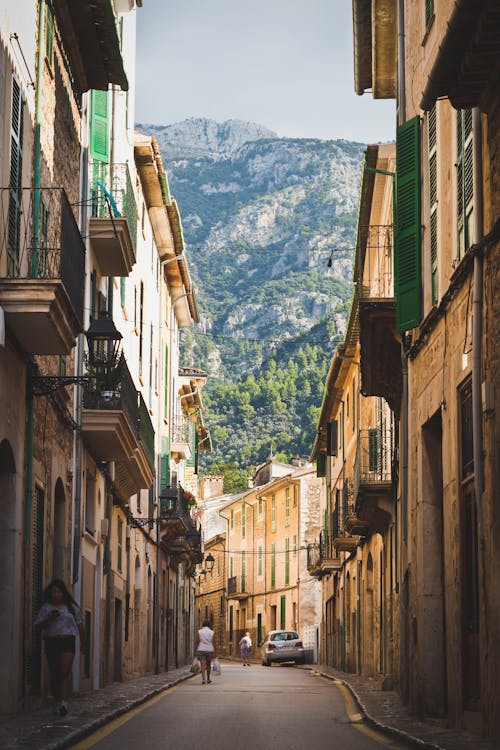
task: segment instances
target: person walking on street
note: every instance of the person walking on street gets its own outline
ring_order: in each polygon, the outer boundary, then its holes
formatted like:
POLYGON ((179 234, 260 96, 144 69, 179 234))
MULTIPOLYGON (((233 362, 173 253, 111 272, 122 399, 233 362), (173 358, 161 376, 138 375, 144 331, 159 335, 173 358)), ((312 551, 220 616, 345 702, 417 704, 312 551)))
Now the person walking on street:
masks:
POLYGON ((209 619, 205 619, 202 624, 202 628, 198 631, 195 650, 201 666, 202 684, 211 683, 211 667, 212 661, 216 656, 214 640, 214 632, 211 628, 209 619))
POLYGON ((241 639, 239 643, 241 658, 242 658, 243 666, 251 666, 250 664, 249 657, 252 646, 251 635, 248 630, 241 639))
POLYGON ((64 716, 68 713, 68 701, 70 690, 72 669, 76 648, 76 637, 80 635, 80 652, 85 652, 85 634, 81 611, 62 580, 54 579, 46 588, 43 593, 44 602, 35 620, 35 627, 40 628, 45 646, 45 652, 49 668, 52 695, 55 703, 54 710, 57 715, 64 716))

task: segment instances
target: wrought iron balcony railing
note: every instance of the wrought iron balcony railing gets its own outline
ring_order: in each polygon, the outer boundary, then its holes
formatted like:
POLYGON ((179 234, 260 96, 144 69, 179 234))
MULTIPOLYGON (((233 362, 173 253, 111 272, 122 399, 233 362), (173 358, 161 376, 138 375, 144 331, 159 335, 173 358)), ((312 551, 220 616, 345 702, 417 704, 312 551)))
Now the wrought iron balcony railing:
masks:
POLYGON ((393 225, 370 225, 361 227, 358 235, 356 279, 358 283, 359 298, 364 298, 386 299, 394 297, 393 274, 393 225))
POLYGON ((85 247, 70 204, 63 188, 0 188, 0 266, 4 277, 17 279, 60 280, 65 288, 68 298, 79 323, 83 326, 83 311, 85 268, 85 247))
POLYGON ((137 244, 137 205, 128 164, 124 163, 118 164, 107 164, 100 162, 94 162, 94 169, 92 191, 92 216, 97 218, 122 217, 127 218, 133 247, 135 253, 137 244))
POLYGON ((227 585, 227 596, 242 594, 246 594, 246 578, 245 574, 240 576, 233 576, 228 578, 227 585))
POLYGON ((387 483, 392 481, 392 466, 393 434, 389 425, 379 425, 378 426, 360 431, 358 437, 358 444, 355 465, 354 492, 356 496, 361 485, 376 483, 387 483))

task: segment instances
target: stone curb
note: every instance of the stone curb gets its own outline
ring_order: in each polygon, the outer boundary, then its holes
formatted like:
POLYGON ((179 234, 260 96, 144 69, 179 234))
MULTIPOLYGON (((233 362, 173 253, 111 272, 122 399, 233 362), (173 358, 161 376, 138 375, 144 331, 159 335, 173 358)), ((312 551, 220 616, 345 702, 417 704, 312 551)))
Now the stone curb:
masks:
POLYGON ((72 746, 78 742, 89 736, 103 726, 134 709, 159 694, 194 676, 196 676, 189 672, 161 686, 152 689, 140 697, 131 700, 119 708, 114 709, 72 731, 63 737, 43 747, 43 750, 61 750, 72 746))
MULTIPOLYGON (((334 676, 326 672, 318 672, 321 676, 342 684, 348 689, 368 723, 379 730, 402 741, 406 744, 420 748, 422 750, 445 750, 441 746, 436 744, 427 742, 394 727, 384 724, 371 716, 353 687, 347 681, 334 676)), ((308 667, 313 671, 314 667, 308 667)))

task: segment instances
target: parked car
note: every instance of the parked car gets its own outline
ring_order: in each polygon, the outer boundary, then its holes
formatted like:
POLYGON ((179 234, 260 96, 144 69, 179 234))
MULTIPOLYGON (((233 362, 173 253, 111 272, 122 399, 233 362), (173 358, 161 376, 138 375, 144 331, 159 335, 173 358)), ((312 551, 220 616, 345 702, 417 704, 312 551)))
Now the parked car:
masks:
POLYGON ((262 666, 270 666, 274 663, 293 662, 297 664, 305 664, 305 651, 299 635, 295 630, 273 630, 268 633, 261 647, 262 666))

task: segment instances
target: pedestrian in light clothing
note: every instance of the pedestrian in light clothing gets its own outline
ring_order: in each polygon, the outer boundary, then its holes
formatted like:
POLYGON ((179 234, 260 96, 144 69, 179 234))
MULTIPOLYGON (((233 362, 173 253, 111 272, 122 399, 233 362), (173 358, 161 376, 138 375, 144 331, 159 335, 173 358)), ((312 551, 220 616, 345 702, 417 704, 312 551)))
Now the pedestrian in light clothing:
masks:
POLYGON ((202 684, 211 683, 211 664, 216 655, 214 640, 214 632, 211 628, 209 619, 205 619, 202 624, 202 628, 198 632, 195 648, 196 654, 200 662, 202 678, 202 684))
POLYGON ((80 635, 80 651, 85 652, 85 634, 81 611, 62 580, 54 579, 43 592, 44 602, 35 620, 35 627, 40 628, 45 646, 45 652, 49 668, 52 695, 54 700, 54 712, 60 716, 65 716, 68 712, 68 701, 70 690, 72 669, 76 648, 76 637, 80 635))
POLYGON ((241 639, 239 643, 241 658, 242 658, 243 666, 250 666, 249 657, 252 646, 251 635, 248 630, 241 639))

